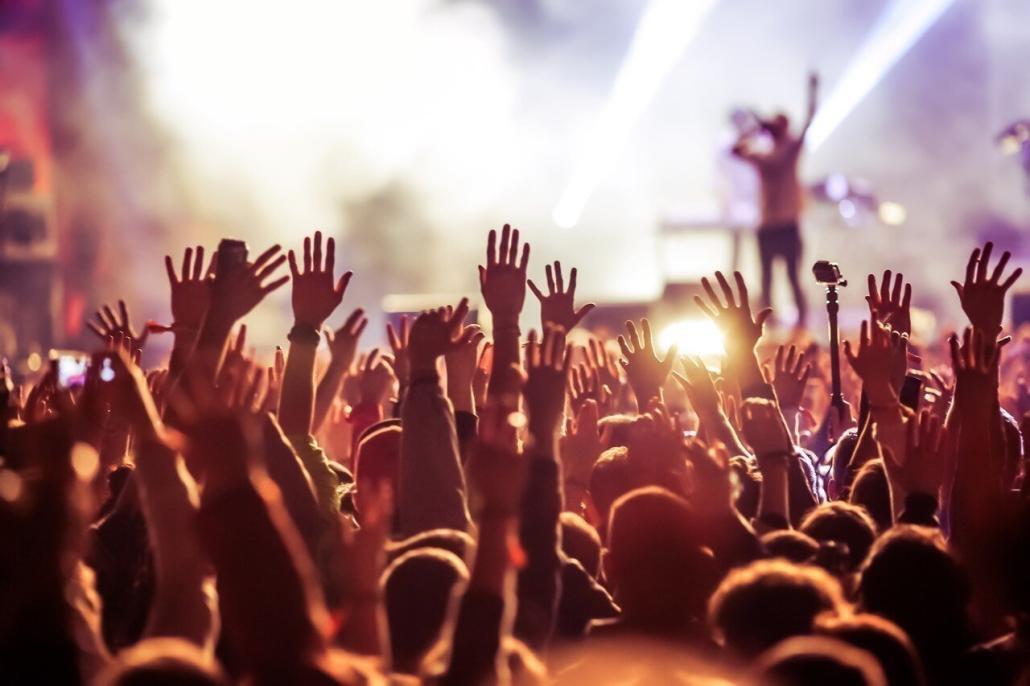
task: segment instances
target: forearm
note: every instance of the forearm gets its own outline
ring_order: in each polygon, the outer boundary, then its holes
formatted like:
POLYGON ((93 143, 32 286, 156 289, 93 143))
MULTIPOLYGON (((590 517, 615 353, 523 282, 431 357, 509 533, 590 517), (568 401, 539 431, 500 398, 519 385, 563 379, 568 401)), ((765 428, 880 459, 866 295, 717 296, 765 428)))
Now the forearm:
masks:
POLYGON ((425 372, 429 375, 413 375, 406 399, 402 407, 402 427, 399 485, 397 504, 400 533, 405 536, 436 528, 468 529, 470 522, 466 503, 464 474, 461 465, 453 416, 448 401, 444 398, 434 373, 425 372))
POLYGON ((488 397, 501 399, 513 397, 519 393, 519 386, 518 375, 513 372, 512 365, 521 368, 519 351, 520 333, 517 316, 506 320, 494 319, 494 339, 493 360, 488 387, 488 397))
POLYGON ((791 457, 786 453, 775 454, 758 456, 762 480, 759 499, 757 520, 762 529, 790 528, 790 520, 788 476, 788 461, 791 457))
POLYGON ((296 341, 290 343, 284 375, 279 408, 279 422, 285 435, 303 435, 311 433, 312 418, 314 410, 314 366, 318 342, 296 341))
POLYGON ((155 437, 140 439, 136 455, 136 476, 140 491, 141 506, 146 522, 155 564, 156 589, 145 632, 147 636, 167 636, 184 638, 206 649, 212 640, 213 614, 205 587, 205 571, 206 561, 195 533, 198 497, 195 483, 177 453, 155 437))
POLYGON ((461 374, 453 374, 448 366, 447 373, 447 395, 452 405, 455 412, 466 412, 472 414, 476 413, 475 401, 472 389, 472 381, 461 374))
POLYGON ((334 401, 340 391, 347 369, 335 359, 331 361, 316 389, 314 414, 311 425, 310 433, 318 433, 328 415, 334 401))
POLYGON ((560 560, 559 521, 561 506, 560 466, 554 457, 552 431, 550 439, 545 435, 529 453, 528 476, 520 507, 519 530, 520 543, 526 555, 526 564, 519 570, 517 591, 518 607, 515 623, 515 635, 536 650, 546 645, 554 625, 559 587, 560 560))

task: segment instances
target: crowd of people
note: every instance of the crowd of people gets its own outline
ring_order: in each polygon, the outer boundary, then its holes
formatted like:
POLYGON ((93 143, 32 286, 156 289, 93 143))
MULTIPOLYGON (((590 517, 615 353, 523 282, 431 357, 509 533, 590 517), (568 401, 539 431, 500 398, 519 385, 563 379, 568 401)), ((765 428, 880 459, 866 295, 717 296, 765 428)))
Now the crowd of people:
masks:
POLYGON ((546 287, 531 280, 530 246, 507 225, 490 233, 479 279, 484 326, 467 323, 470 302, 446 303, 388 328, 389 350, 361 350, 366 314, 356 308, 335 332, 324 327, 344 301, 351 273, 338 274, 334 240, 315 232, 296 253, 276 246, 236 263, 187 248, 180 267, 167 257, 174 349, 160 369, 139 367, 147 336, 124 307, 102 307, 91 325, 102 341, 81 387, 65 388, 51 369, 37 379, 14 379, 4 364, 0 388, 0 684, 183 684, 723 684, 911 686, 1030 683, 1030 514, 1022 438, 1030 423, 1030 341, 1004 335, 1006 297, 1021 273, 988 245, 972 252, 965 275, 952 282, 970 326, 938 341, 911 337, 911 286, 900 273, 868 277, 868 318, 843 346, 843 403, 830 403, 829 350, 799 331, 775 345, 740 273, 705 278, 697 305, 723 332, 726 353, 716 361, 656 349, 649 321, 631 322, 614 341, 589 332, 589 305, 576 306, 576 269, 545 266, 546 287), (294 322, 274 360, 257 360, 246 342, 246 319, 270 292, 290 284, 294 322), (540 327, 519 328, 528 288, 541 303, 540 327))

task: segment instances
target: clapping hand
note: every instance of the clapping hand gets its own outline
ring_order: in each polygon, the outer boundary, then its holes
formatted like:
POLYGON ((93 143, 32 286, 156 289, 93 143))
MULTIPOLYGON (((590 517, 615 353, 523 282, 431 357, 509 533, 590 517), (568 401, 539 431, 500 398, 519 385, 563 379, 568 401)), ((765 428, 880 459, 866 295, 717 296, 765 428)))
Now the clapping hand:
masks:
POLYGON ((292 305, 296 324, 308 326, 318 330, 341 302, 353 272, 344 272, 338 280, 334 280, 335 256, 335 240, 331 237, 327 239, 325 256, 323 260, 322 239, 322 231, 316 231, 314 238, 314 247, 309 237, 304 238, 303 271, 299 268, 294 250, 289 251, 289 264, 293 282, 292 305))
POLYGON ((546 328, 549 325, 559 326, 567 332, 572 330, 596 305, 587 304, 576 310, 574 302, 577 279, 577 268, 571 269, 568 288, 566 291, 562 272, 561 263, 555 260, 553 272, 551 265, 546 265, 545 269, 548 291, 545 296, 532 280, 528 280, 528 286, 540 302, 542 326, 546 328))
POLYGON ((641 320, 642 339, 632 321, 626 321, 627 336, 618 336, 618 342, 624 358, 621 362, 625 370, 629 383, 637 398, 638 407, 644 408, 654 398, 659 398, 662 386, 668 377, 678 349, 674 344, 666 354, 664 359, 659 359, 654 348, 653 338, 649 320, 645 318, 641 320))
POLYGON ((1022 274, 1022 268, 1017 268, 1002 282, 1003 272, 1011 256, 1010 251, 1005 251, 989 277, 987 273, 989 262, 994 245, 988 241, 982 251, 978 248, 973 250, 967 264, 964 283, 960 284, 956 281, 951 282, 958 295, 963 309, 974 328, 981 330, 989 336, 996 336, 1001 330, 1006 293, 1022 274))

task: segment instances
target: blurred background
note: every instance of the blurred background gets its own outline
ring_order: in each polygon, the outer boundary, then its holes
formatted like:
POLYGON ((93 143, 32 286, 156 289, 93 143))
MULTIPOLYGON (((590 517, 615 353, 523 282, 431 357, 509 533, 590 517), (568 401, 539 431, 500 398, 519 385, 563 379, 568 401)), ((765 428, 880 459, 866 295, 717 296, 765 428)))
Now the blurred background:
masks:
MULTIPOLYGON (((733 241, 726 216, 736 183, 725 153, 734 138, 728 117, 735 107, 803 118, 807 72, 817 69, 822 78, 821 106, 801 167, 810 192, 804 225, 807 262, 835 260, 852 283, 842 296, 845 328, 862 317, 865 273, 888 265, 913 280, 919 325, 928 336, 958 319, 957 301, 947 281, 959 277, 973 244, 989 238, 1016 252, 1015 263, 1027 263, 1030 196, 1030 2, 1015 0, 402 0, 367 2, 313 0, 0 0, 0 322, 0 352, 20 357, 53 345, 87 346, 83 321, 100 303, 124 296, 139 319, 169 320, 163 257, 196 243, 213 249, 222 235, 245 239, 254 255, 272 242, 295 248, 316 227, 337 237, 338 263, 356 272, 346 304, 403 311, 475 291, 487 230, 510 221, 533 245, 532 277, 541 281, 547 259, 578 267, 580 297, 606 305, 590 316, 601 322, 659 304, 689 334, 694 311, 681 304, 702 273, 731 266, 733 241)), ((252 339, 262 347, 281 341, 290 324, 288 289, 282 289, 251 320, 252 339)), ((757 284, 754 237, 745 233, 740 242, 739 266, 757 284)), ((805 267, 810 299, 820 315, 821 291, 805 267)), ((773 297, 783 321, 792 321, 785 291, 773 297)), ((528 303, 526 322, 537 321, 535 302, 528 303)), ((826 315, 811 322, 821 332, 826 315)))

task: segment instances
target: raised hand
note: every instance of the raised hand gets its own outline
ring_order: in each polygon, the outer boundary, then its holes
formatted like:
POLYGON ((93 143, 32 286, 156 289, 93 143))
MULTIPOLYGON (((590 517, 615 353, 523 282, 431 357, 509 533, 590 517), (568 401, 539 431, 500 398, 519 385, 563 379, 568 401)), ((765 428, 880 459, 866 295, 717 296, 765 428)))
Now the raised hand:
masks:
POLYGON ((588 365, 580 364, 572 367, 570 371, 569 387, 570 403, 573 412, 577 414, 586 401, 593 401, 600 407, 608 409, 612 399, 612 393, 609 387, 602 383, 596 370, 591 369, 588 365))
POLYGON ((467 343, 470 338, 474 337, 475 333, 463 331, 463 322, 469 310, 468 300, 463 298, 457 307, 449 313, 447 308, 439 308, 421 313, 412 325, 408 345, 412 375, 435 373, 437 359, 467 343))
POLYGON ((720 396, 710 373, 700 358, 687 356, 680 359, 686 375, 682 375, 678 372, 672 372, 673 377, 685 391, 695 412, 701 416, 723 412, 722 403, 720 396))
POLYGON ((888 405, 897 401, 897 395, 903 383, 907 365, 907 350, 908 336, 875 322, 871 323, 863 321, 861 327, 860 340, 857 352, 849 341, 845 341, 844 352, 851 366, 863 383, 863 388, 873 405, 888 405))
POLYGON ((289 277, 284 276, 268 283, 268 281, 287 258, 279 253, 282 247, 275 245, 258 256, 255 261, 242 268, 216 274, 211 287, 210 312, 223 322, 228 322, 225 331, 234 322, 246 315, 270 293, 279 288, 289 281, 289 277))
POLYGON ((473 385, 477 373, 480 343, 484 340, 485 336, 477 325, 468 325, 463 328, 459 346, 445 353, 445 365, 447 377, 447 391, 456 411, 461 410, 468 412, 475 412, 473 385))
POLYGON ((387 334, 393 357, 393 367, 402 388, 407 387, 410 377, 409 341, 411 319, 406 315, 401 315, 398 328, 395 330, 391 324, 387 322, 387 334))
POLYGON ((602 385, 606 385, 615 394, 621 386, 622 381, 616 355, 609 352, 600 340, 591 338, 585 350, 585 356, 587 364, 598 377, 602 385))
POLYGON ((901 460, 889 450, 885 450, 885 467, 891 482, 897 484, 907 494, 915 492, 936 496, 944 480, 945 474, 952 461, 954 449, 954 442, 950 440, 940 418, 925 409, 916 416, 912 416, 907 421, 905 458, 901 460))
POLYGON ((101 309, 95 312, 95 321, 87 321, 88 327, 108 345, 119 343, 126 346, 134 351, 142 349, 150 333, 145 329, 138 331, 132 326, 127 305, 123 300, 118 300, 118 307, 119 312, 117 317, 109 305, 104 304, 101 309))
POLYGON ((762 335, 764 324, 772 312, 772 308, 767 308, 753 315, 750 307, 748 291, 742 275, 738 272, 733 272, 738 291, 736 297, 725 275, 717 271, 715 275, 726 301, 724 305, 707 277, 702 277, 702 285, 708 297, 707 303, 699 296, 694 297, 695 304, 709 317, 713 320, 723 334, 727 352, 736 351, 753 351, 762 335))
POLYGON ((978 406, 982 409, 992 406, 997 399, 998 371, 1001 349, 1011 341, 1011 337, 1005 337, 999 340, 979 329, 966 327, 960 344, 957 334, 949 338, 950 351, 955 378, 955 401, 961 407, 978 406))
POLYGON ((286 361, 284 352, 280 346, 276 346, 274 357, 273 365, 266 368, 266 388, 265 401, 261 412, 271 412, 276 413, 278 408, 283 378, 285 373, 286 361))
POLYGON ((335 240, 331 237, 327 239, 325 256, 323 260, 322 239, 322 231, 316 231, 314 238, 314 245, 309 237, 304 238, 303 270, 299 269, 294 251, 289 251, 289 264, 293 282, 292 293, 292 306, 296 324, 320 329, 325 321, 340 304, 353 272, 344 272, 338 280, 334 280, 335 256, 335 240))
POLYGON ((171 291, 171 312, 173 319, 172 330, 187 332, 199 330, 210 303, 211 285, 213 281, 215 260, 213 255, 206 272, 204 268, 204 247, 199 245, 195 248, 186 248, 182 259, 181 275, 177 275, 171 256, 165 255, 165 264, 171 291))
POLYGON ((596 305, 587 304, 576 310, 574 305, 574 301, 577 279, 577 268, 571 268, 568 289, 565 288, 560 261, 555 261, 553 272, 550 264, 545 266, 548 291, 546 297, 531 279, 527 281, 530 289, 540 302, 542 327, 546 328, 549 324, 561 327, 567 332, 572 330, 596 305))
POLYGON ((356 404, 364 404, 381 406, 385 403, 393 389, 395 378, 394 371, 386 360, 380 357, 378 349, 374 349, 365 359, 364 364, 360 366, 357 376, 358 399, 356 404))
POLYGON ((527 266, 530 252, 529 243, 524 244, 520 259, 518 254, 519 242, 519 231, 505 224, 501 234, 500 245, 497 247, 497 235, 495 229, 490 231, 488 238, 486 267, 479 266, 479 274, 481 291, 484 301, 494 320, 495 327, 516 327, 525 300, 527 266))
POLYGON ((564 479, 567 485, 579 488, 583 493, 587 490, 592 470, 603 449, 598 427, 599 411, 597 403, 592 400, 586 400, 576 414, 575 420, 571 417, 566 420, 565 433, 559 440, 559 451, 564 479))
POLYGON ((1006 293, 1016 281, 1022 273, 1022 268, 1017 268, 1006 278, 1002 280, 1003 273, 1011 256, 1010 251, 1005 251, 992 272, 988 275, 988 267, 994 243, 987 242, 982 251, 978 248, 973 250, 967 264, 964 283, 960 284, 956 281, 951 282, 959 297, 963 309, 973 327, 984 332, 989 336, 995 336, 1001 331, 1006 293))
POLYGON ((333 365, 338 365, 341 370, 349 369, 355 358, 359 339, 368 324, 368 319, 364 315, 364 309, 358 308, 351 313, 341 327, 334 332, 327 330, 324 333, 330 352, 333 365))
POLYGON ((904 334, 911 334, 911 322, 910 307, 912 291, 911 284, 904 283, 904 276, 900 272, 894 275, 893 288, 891 284, 892 274, 891 270, 885 270, 878 290, 875 277, 872 273, 867 276, 868 292, 866 298, 872 317, 881 324, 889 324, 892 329, 904 334))
POLYGON ((529 335, 527 374, 523 390, 528 417, 530 434, 536 441, 550 441, 559 427, 565 403, 565 392, 568 379, 570 350, 565 343, 566 337, 563 328, 548 325, 544 330, 542 339, 539 343, 534 329, 529 335))
POLYGON ((645 318, 641 320, 643 338, 639 335, 633 321, 626 321, 627 336, 618 336, 618 342, 624 358, 621 362, 626 372, 628 381, 633 390, 640 408, 645 408, 651 399, 659 397, 661 388, 668 377, 678 349, 674 344, 666 354, 664 359, 659 359, 654 348, 652 332, 649 320, 645 318))
POLYGON ((781 407, 786 408, 798 408, 812 370, 812 366, 807 360, 807 355, 802 351, 799 355, 795 345, 790 345, 788 350, 780 344, 775 355, 773 368, 768 375, 767 381, 772 384, 781 407))
POLYGON ((779 409, 773 401, 757 398, 749 398, 742 404, 741 419, 741 429, 745 439, 757 456, 782 455, 789 454, 793 449, 793 444, 779 409))

